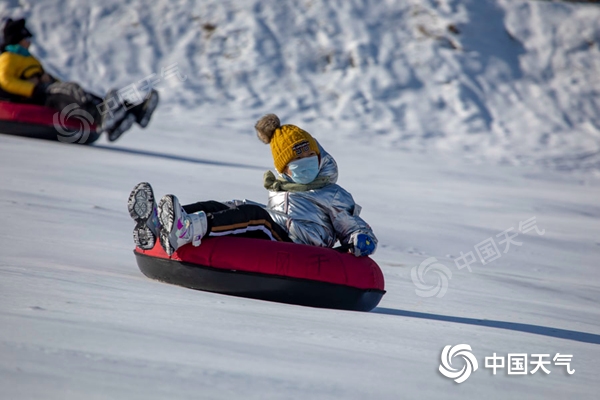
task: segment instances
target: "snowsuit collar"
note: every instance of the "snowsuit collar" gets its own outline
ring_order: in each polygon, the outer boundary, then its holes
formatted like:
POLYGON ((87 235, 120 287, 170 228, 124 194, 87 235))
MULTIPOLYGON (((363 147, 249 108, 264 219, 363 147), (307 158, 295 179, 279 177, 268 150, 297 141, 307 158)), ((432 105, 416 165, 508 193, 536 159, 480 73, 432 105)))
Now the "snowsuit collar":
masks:
POLYGON ((23 56, 27 56, 25 57, 31 56, 30 52, 19 44, 13 44, 9 45, 6 45, 5 50, 9 52, 23 56))
POLYGON ((283 191, 292 192, 299 192, 320 189, 330 184, 331 181, 329 176, 319 176, 314 180, 307 184, 301 184, 293 182, 290 182, 282 178, 276 178, 273 172, 269 170, 265 172, 263 177, 264 183, 263 181, 264 186, 267 190, 279 192, 283 191))

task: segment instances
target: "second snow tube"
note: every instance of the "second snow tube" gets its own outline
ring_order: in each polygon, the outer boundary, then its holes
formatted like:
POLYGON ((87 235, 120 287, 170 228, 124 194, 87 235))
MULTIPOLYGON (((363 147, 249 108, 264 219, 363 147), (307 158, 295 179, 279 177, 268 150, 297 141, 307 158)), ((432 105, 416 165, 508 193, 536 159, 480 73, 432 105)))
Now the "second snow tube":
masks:
POLYGON ((377 264, 368 257, 357 257, 331 249, 297 244, 230 236, 205 238, 199 248, 188 245, 182 247, 169 258, 158 242, 152 250, 136 248, 134 252, 140 269, 149 278, 194 289, 244 297, 316 307, 362 311, 369 311, 376 307, 385 293, 383 275, 377 264))
POLYGON ((0 101, 0 133, 26 137, 59 141, 70 143, 91 144, 99 138, 100 134, 88 115, 83 114, 78 109, 58 111, 48 107, 43 106, 5 101, 0 101))

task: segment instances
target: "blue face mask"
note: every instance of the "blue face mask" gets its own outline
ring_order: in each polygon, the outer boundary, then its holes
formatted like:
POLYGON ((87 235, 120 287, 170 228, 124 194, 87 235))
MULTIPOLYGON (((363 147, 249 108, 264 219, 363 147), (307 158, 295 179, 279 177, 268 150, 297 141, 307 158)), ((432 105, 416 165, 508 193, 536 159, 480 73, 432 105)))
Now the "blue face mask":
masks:
POLYGON ((317 176, 319 172, 319 165, 318 156, 312 156, 289 162, 288 167, 291 174, 291 178, 294 182, 302 184, 306 184, 312 182, 317 176))

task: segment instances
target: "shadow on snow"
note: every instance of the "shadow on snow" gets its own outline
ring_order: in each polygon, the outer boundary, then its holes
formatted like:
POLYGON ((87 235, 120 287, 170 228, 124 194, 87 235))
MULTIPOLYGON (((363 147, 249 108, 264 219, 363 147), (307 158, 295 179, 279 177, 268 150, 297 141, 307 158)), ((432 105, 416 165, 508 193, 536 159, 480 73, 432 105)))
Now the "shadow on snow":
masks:
POLYGON ((490 320, 450 316, 394 309, 382 307, 377 307, 371 312, 375 313, 399 316, 457 323, 503 329, 515 331, 536 334, 551 337, 595 344, 600 344, 600 335, 583 332, 562 329, 536 325, 490 320))
POLYGON ((220 166, 240 168, 259 169, 257 170, 267 171, 268 167, 244 164, 237 163, 223 162, 176 155, 172 154, 144 150, 140 150, 120 147, 100 145, 94 145, 89 148, 106 150, 131 154, 145 156, 154 157, 168 160, 194 163, 198 164, 220 166))

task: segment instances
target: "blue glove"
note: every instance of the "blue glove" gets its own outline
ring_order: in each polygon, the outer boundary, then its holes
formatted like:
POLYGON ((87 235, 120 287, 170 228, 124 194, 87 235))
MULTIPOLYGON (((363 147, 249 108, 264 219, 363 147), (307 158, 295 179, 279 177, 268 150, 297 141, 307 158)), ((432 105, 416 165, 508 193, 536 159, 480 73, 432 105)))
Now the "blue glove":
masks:
POLYGON ((375 251, 376 247, 376 241, 368 235, 362 233, 357 235, 353 238, 352 249, 352 253, 357 257, 363 256, 367 256, 371 254, 375 251))

